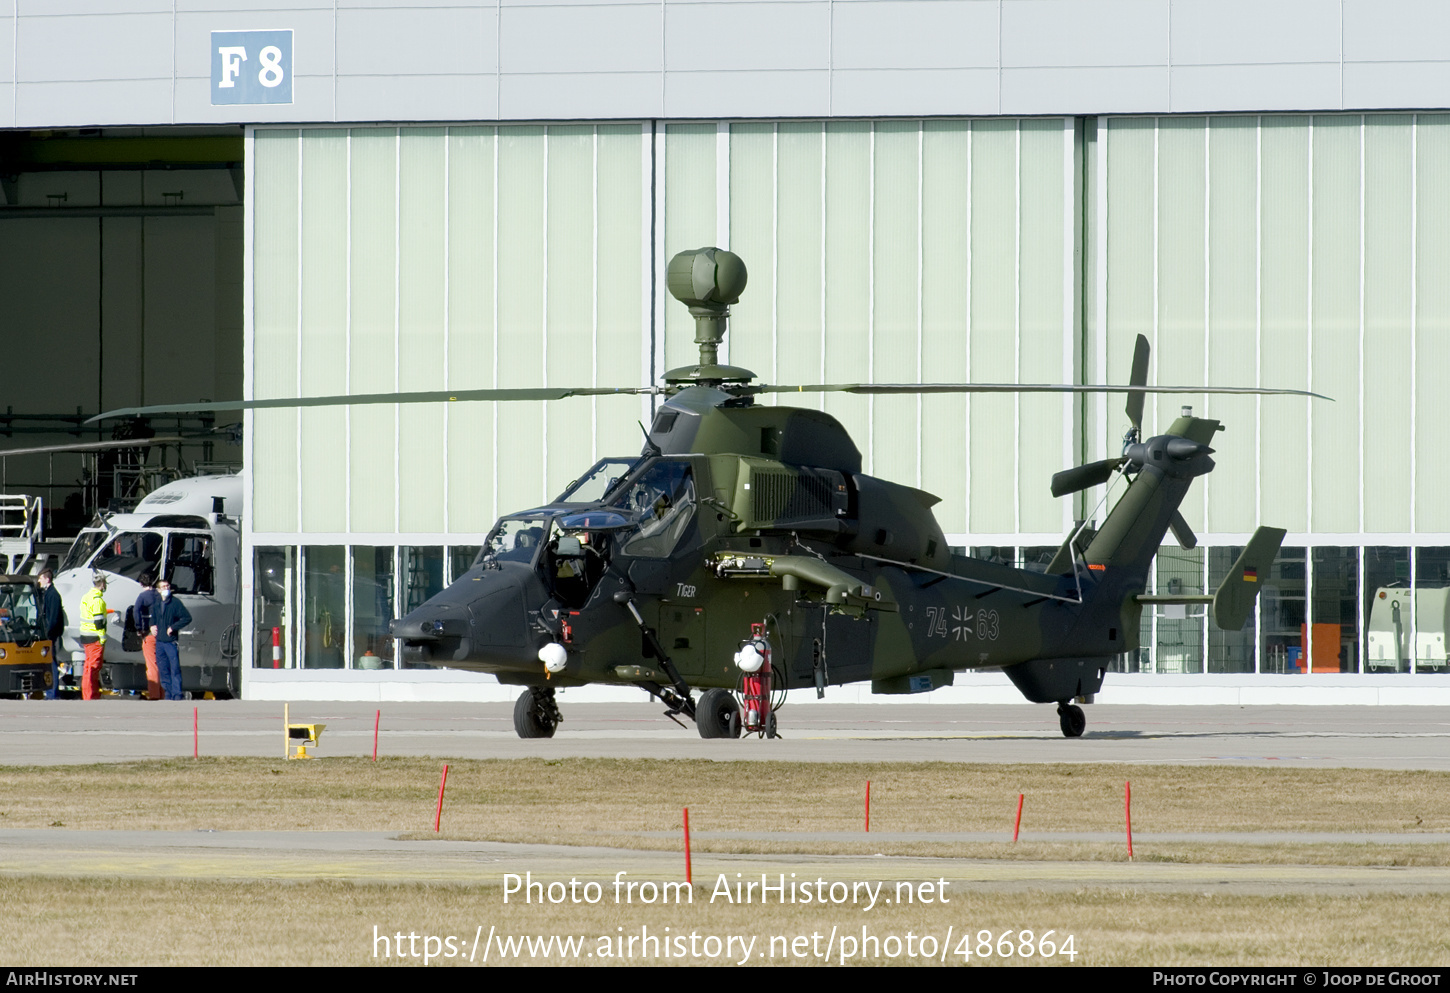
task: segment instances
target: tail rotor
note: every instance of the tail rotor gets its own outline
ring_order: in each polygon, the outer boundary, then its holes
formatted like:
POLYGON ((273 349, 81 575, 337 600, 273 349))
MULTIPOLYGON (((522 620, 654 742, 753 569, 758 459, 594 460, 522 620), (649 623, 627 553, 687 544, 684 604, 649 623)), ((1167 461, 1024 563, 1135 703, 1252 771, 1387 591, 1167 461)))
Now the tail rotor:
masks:
MULTIPOLYGON (((1125 411, 1131 426, 1123 438, 1123 452, 1121 456, 1085 464, 1055 474, 1052 479, 1052 492, 1054 497, 1060 497, 1109 482, 1116 471, 1131 472, 1141 465, 1141 441, 1141 424, 1145 400, 1145 391, 1130 389, 1127 393, 1125 411)), ((1136 340, 1128 386, 1146 386, 1150 355, 1150 345, 1145 336, 1139 334, 1136 340)), ((1196 541, 1184 522, 1183 531, 1192 543, 1183 545, 1190 548, 1196 541)), ((1176 526, 1175 535, 1179 536, 1180 544, 1184 540, 1176 526)))

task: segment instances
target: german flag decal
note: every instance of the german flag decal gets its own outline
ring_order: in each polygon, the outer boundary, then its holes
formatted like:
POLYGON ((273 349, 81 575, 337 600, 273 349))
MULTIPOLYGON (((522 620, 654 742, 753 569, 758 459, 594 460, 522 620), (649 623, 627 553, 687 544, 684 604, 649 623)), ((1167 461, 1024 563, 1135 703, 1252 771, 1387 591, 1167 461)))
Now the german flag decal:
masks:
POLYGON ((1244 581, 1249 582, 1258 582, 1257 570, 1253 567, 1246 567, 1244 570, 1243 577, 1244 581))

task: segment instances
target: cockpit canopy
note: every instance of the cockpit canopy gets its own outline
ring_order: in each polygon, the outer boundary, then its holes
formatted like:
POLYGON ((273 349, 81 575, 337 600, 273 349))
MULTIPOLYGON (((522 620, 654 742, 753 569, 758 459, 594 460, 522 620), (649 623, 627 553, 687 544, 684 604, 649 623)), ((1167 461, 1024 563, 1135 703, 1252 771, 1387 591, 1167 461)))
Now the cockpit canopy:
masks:
POLYGON ((692 467, 689 458, 659 458, 603 459, 572 485, 548 508, 507 516, 498 521, 475 560, 474 566, 513 562, 533 566, 541 549, 555 548, 561 536, 611 532, 627 554, 651 555, 664 534, 677 537, 678 523, 687 522, 695 504, 692 467), (596 494, 594 501, 581 499, 596 494))

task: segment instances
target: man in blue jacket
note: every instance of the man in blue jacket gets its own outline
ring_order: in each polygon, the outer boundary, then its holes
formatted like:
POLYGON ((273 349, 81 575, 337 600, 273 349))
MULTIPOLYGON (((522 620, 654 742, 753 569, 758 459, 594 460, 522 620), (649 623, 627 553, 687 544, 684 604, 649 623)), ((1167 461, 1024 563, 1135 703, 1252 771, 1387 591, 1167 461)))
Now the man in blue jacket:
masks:
POLYGON ((155 636, 158 677, 167 700, 184 700, 176 639, 182 629, 192 622, 192 617, 183 604, 173 597, 169 581, 162 579, 157 583, 156 591, 160 598, 159 603, 152 605, 150 612, 150 633, 155 636))

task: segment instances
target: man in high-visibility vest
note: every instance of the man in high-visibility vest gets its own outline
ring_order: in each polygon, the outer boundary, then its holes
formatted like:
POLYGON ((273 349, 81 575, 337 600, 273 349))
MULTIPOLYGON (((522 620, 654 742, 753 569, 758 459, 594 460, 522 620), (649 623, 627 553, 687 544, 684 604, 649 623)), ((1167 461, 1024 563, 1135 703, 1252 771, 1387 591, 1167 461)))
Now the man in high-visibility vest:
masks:
POLYGON ((107 609, 104 597, 107 583, 103 573, 95 573, 93 579, 93 588, 83 597, 80 605, 79 634, 78 639, 84 647, 85 659, 82 680, 82 698, 86 700, 97 699, 100 695, 100 671, 103 660, 106 634, 107 609))

